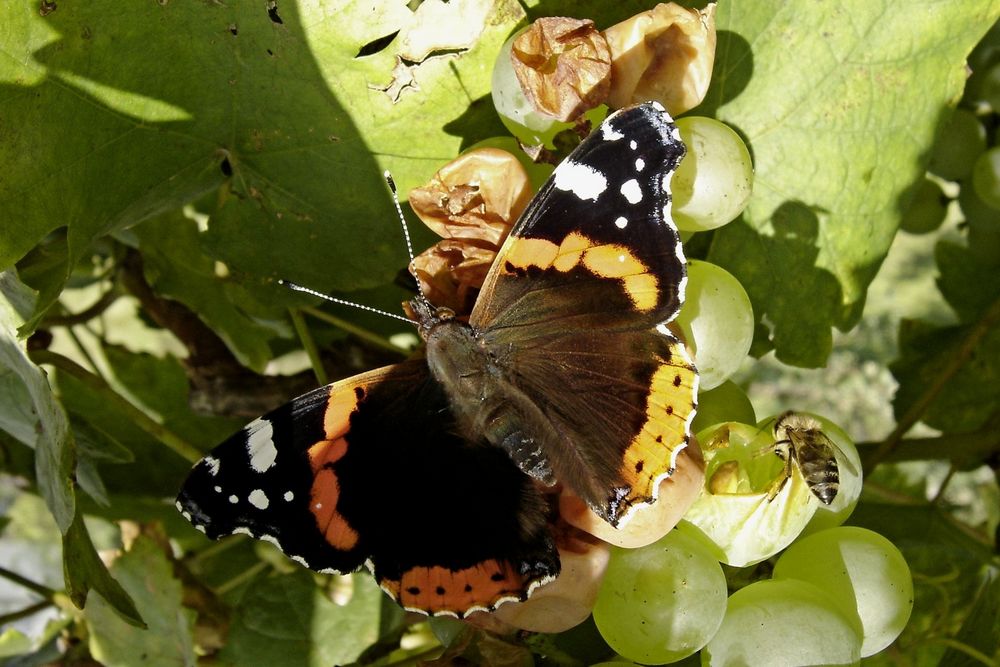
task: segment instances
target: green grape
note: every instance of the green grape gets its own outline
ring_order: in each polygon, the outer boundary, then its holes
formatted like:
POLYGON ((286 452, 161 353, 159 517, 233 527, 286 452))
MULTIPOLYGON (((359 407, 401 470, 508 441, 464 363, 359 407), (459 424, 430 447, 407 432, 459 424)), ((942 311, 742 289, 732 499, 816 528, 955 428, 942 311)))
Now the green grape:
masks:
POLYGON ((958 107, 953 113, 952 117, 935 144, 929 168, 931 172, 947 180, 956 181, 966 178, 971 172, 974 161, 986 148, 986 131, 976 114, 958 107))
POLYGON ((823 590, 826 597, 848 614, 859 617, 864 639, 859 655, 866 657, 882 650, 894 641, 908 621, 913 605, 913 582, 907 563, 900 552, 889 540, 875 532, 860 527, 836 527, 816 533, 796 542, 784 552, 778 560, 773 574, 775 580, 798 580, 808 582, 823 590))
POLYGON ((710 426, 729 421, 745 423, 755 423, 756 419, 752 404, 744 391, 735 383, 730 380, 726 381, 714 388, 706 390, 701 385, 698 396, 698 408, 696 416, 692 423, 692 431, 697 433, 710 426))
POLYGON ((978 82, 978 98, 989 105, 992 111, 997 112, 1000 108, 1000 62, 989 68, 978 82))
POLYGON ((702 665, 709 667, 728 667, 739 665, 777 667, 798 667, 804 665, 857 665, 860 661, 861 636, 859 625, 828 600, 824 591, 808 583, 795 580, 763 580, 749 585, 733 594, 729 599, 725 616, 719 629, 702 653, 702 665))
POLYGON ((968 227, 968 249, 979 258, 991 262, 1000 261, 1000 211, 992 208, 983 203, 976 195, 974 188, 967 184, 963 184, 958 197, 959 205, 968 227))
POLYGON ((479 141, 468 148, 463 153, 480 148, 498 148, 514 155, 525 169, 534 190, 537 191, 554 171, 554 165, 546 163, 536 163, 522 150, 521 146, 515 138, 507 136, 493 137, 479 141))
POLYGON ((673 207, 673 218, 679 229, 689 231, 704 231, 722 226, 738 217, 746 206, 752 193, 753 167, 748 149, 740 137, 730 127, 714 119, 702 117, 683 117, 676 122, 687 151, 672 179, 673 207))
POLYGON ((726 604, 726 579, 718 562, 699 541, 675 530, 653 544, 637 549, 614 549, 593 612, 595 624, 608 645, 620 655, 637 662, 660 664, 679 660, 696 652, 707 643, 721 623, 726 604))
POLYGON ((725 423, 714 429, 697 433, 706 461, 706 485, 702 493, 685 514, 685 521, 717 547, 719 560, 733 566, 742 567, 762 561, 781 551, 797 537, 814 516, 820 503, 815 500, 800 475, 792 475, 779 492, 775 492, 774 482, 783 468, 781 460, 773 455, 774 437, 770 428, 736 423, 725 423))
POLYGON ((903 215, 901 223, 901 229, 912 234, 921 234, 928 233, 937 229, 945 219, 947 199, 939 185, 929 178, 924 178, 915 193, 909 207, 903 215))
POLYGON ((995 209, 1000 209, 1000 146, 996 146, 982 153, 973 165, 972 176, 972 184, 979 199, 987 205, 995 209))
MULTIPOLYGON (((560 121, 551 116, 536 109, 525 95, 516 76, 511 58, 511 50, 514 39, 521 34, 522 30, 510 37, 501 48, 494 65, 491 83, 491 90, 494 106, 504 126, 525 146, 535 146, 542 145, 551 150, 556 149, 556 137, 562 132, 568 130, 572 131, 577 123, 560 121)), ((584 113, 583 117, 590 122, 592 127, 597 127, 603 120, 608 110, 605 104, 584 113)))
POLYGON ((737 371, 746 357, 753 339, 754 321, 751 301, 737 279, 722 268, 701 260, 691 260, 688 265, 688 277, 685 302, 676 320, 688 344, 694 351, 695 362, 699 372, 699 386, 703 391, 715 388, 737 371))

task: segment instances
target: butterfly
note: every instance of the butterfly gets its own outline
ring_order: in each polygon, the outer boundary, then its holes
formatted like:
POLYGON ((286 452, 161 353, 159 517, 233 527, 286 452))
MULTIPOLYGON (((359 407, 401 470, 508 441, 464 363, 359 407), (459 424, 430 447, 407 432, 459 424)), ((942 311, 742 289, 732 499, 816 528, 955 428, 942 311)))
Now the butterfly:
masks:
POLYGON ((467 323, 419 295, 408 303, 425 346, 423 356, 345 379, 307 393, 248 424, 194 466, 178 495, 177 508, 211 539, 239 532, 276 544, 288 557, 318 572, 350 573, 366 565, 385 592, 408 610, 460 617, 526 597, 561 571, 543 487, 561 482, 612 526, 623 527, 636 508, 655 502, 659 483, 673 473, 679 452, 689 444, 698 375, 683 345, 663 325, 675 317, 685 296, 686 267, 678 233, 670 218, 670 178, 685 150, 675 125, 659 103, 646 103, 614 112, 559 165, 528 206, 499 250, 467 323))

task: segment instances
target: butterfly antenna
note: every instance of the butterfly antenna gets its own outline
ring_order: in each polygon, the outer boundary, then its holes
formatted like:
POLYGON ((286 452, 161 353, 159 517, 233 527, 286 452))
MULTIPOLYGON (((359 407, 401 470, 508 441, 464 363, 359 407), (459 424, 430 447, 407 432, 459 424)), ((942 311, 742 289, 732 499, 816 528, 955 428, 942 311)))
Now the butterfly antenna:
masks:
POLYGON ((408 318, 397 314, 347 300, 334 297, 287 280, 279 279, 278 284, 287 287, 292 290, 305 293, 325 300, 336 304, 348 306, 358 309, 378 314, 406 322, 410 324, 414 324, 414 322, 408 318))
MULTIPOLYGON (((387 169, 383 175, 390 190, 394 205, 401 224, 409 259, 409 266, 412 266, 414 259, 413 249, 408 227, 399 202, 396 185, 390 173, 387 169)), ((419 278, 416 279, 418 291, 421 297, 426 298, 422 288, 422 284, 419 278)))

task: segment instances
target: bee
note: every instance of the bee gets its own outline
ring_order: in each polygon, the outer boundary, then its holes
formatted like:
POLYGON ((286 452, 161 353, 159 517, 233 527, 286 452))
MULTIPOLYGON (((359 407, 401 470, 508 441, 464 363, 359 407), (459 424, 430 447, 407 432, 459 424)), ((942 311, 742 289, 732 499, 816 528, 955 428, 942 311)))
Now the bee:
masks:
POLYGON ((840 483, 840 471, 836 454, 841 453, 841 460, 851 471, 855 468, 841 449, 823 432, 821 423, 810 416, 787 411, 774 420, 773 430, 775 441, 773 447, 774 453, 786 463, 770 494, 771 501, 780 492, 791 475, 793 465, 797 467, 810 491, 825 505, 830 505, 836 498, 840 483))

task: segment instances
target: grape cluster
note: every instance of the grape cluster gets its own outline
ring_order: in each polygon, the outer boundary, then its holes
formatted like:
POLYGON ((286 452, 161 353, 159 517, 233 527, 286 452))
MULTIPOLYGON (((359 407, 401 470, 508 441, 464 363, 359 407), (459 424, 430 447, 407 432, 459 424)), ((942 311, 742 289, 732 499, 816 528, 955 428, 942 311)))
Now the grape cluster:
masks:
MULTIPOLYGON (((579 548, 570 559, 571 586, 542 587, 528 602, 502 607, 495 618, 521 629, 555 632, 577 625, 591 608, 598 632, 621 659, 646 664, 667 664, 699 653, 703 665, 855 664, 891 644, 908 620, 913 597, 911 574, 899 551, 888 540, 868 530, 842 526, 856 505, 862 486, 860 457, 849 437, 837 425, 814 415, 788 413, 757 421, 747 395, 729 379, 745 362, 753 340, 755 319, 749 297, 738 280, 723 268, 702 260, 689 260, 685 303, 673 324, 694 356, 700 377, 698 415, 693 426, 704 457, 704 483, 694 489, 695 500, 662 525, 618 536, 616 530, 564 501, 559 507, 563 521, 601 541, 601 549, 579 548)), ((712 118, 683 114, 700 101, 695 93, 681 109, 658 97, 674 116, 687 152, 672 178, 672 216, 684 238, 712 231, 738 218, 751 200, 753 167, 747 146, 733 129, 712 118)), ((533 104, 534 97, 554 95, 550 89, 525 92, 514 53, 520 32, 509 39, 500 52, 492 79, 494 104, 505 126, 535 158, 559 149, 560 137, 598 124, 608 112, 607 104, 598 104, 575 119, 558 119, 533 104)), ((993 182, 969 168, 962 175, 992 193, 1000 207, 1000 152, 993 182)), ((636 28, 605 30, 611 49, 611 71, 621 73, 613 58, 636 28)), ((596 36, 575 23, 573 36, 592 47, 596 36)), ((516 151, 508 138, 487 140, 482 145, 516 151)), ((964 133, 986 145, 978 121, 964 133)), ((694 32, 693 43, 714 45, 714 25, 710 37, 694 32)), ((961 158, 941 156, 937 162, 958 170, 961 158)), ((619 89, 607 96, 608 104, 633 93, 619 89)), ((691 448, 696 470, 703 464, 696 444, 691 448)), ((940 201, 939 189, 918 195, 940 201)), ((547 172, 535 172, 530 180, 536 184, 547 172)), ((520 154, 526 170, 538 169, 520 154)))
POLYGON ((902 219, 901 229, 912 234, 924 234, 938 229, 946 218, 950 203, 955 200, 968 228, 969 248, 997 247, 996 218, 1000 209, 1000 147, 997 140, 1000 123, 1000 31, 995 26, 975 48, 967 61, 972 72, 959 105, 939 130, 927 174, 915 187, 909 206, 902 219))

